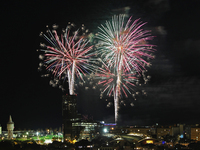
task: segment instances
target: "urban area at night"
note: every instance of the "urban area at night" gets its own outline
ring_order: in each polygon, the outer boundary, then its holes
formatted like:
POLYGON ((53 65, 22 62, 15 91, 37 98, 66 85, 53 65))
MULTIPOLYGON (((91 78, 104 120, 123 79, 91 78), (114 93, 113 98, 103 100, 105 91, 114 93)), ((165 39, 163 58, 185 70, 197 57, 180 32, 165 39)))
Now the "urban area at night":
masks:
POLYGON ((21 1, 17 0, 2 2, 0 7, 1 13, 1 73, 0 150, 126 150, 200 150, 200 91, 200 74, 199 70, 200 62, 200 0, 93 0, 55 1, 38 0, 21 1))

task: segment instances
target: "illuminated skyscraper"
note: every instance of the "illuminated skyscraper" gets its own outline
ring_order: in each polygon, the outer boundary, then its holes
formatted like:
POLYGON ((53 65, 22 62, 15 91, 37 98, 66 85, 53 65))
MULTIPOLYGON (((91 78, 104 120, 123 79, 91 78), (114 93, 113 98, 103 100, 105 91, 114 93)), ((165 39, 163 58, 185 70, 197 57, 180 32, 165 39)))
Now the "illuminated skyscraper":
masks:
POLYGON ((8 135, 8 139, 12 139, 13 137, 14 123, 12 120, 11 115, 9 116, 9 120, 7 124, 8 135))
POLYGON ((77 112, 77 96, 75 95, 64 95, 62 98, 62 109, 63 125, 64 139, 72 140, 78 136, 79 136, 79 131, 81 130, 76 127, 73 127, 72 124, 73 123, 81 119, 80 118, 80 117, 77 112))

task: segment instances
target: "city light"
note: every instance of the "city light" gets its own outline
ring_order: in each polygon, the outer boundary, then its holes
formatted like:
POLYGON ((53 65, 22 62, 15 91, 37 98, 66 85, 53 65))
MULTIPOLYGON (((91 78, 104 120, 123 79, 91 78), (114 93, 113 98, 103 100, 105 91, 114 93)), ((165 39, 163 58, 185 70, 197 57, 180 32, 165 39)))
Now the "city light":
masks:
POLYGON ((106 133, 108 132, 107 127, 106 129, 105 127, 103 131, 106 133))

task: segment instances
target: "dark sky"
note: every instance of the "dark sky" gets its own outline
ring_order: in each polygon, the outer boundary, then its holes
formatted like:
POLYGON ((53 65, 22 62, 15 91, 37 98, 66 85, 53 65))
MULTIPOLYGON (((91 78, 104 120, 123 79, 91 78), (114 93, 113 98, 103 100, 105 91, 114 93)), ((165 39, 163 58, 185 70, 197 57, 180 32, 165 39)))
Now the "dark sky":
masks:
MULTIPOLYGON (((46 25, 52 26, 54 24, 60 25, 58 30, 66 26, 68 22, 74 22, 79 27, 83 22, 89 30, 94 33, 98 31, 97 26, 111 18, 112 15, 125 12, 124 7, 129 7, 128 15, 133 17, 133 19, 141 18, 141 20, 149 23, 144 26, 144 28, 152 30, 152 34, 156 36, 153 42, 157 46, 154 59, 148 73, 151 77, 150 82, 146 85, 141 85, 138 89, 147 91, 147 96, 139 94, 136 101, 133 101, 135 107, 126 106, 122 106, 119 113, 121 121, 128 125, 151 125, 156 123, 165 124, 183 123, 190 124, 199 123, 200 108, 200 75, 199 71, 200 59, 200 23, 199 19, 200 13, 200 3, 196 0, 142 0, 138 1, 130 0, 102 0, 90 1, 92 0, 56 1, 27 1, 15 0, 1 3, 0 9, 1 15, 1 30, 0 34, 1 44, 1 84, 0 123, 4 131, 10 114, 15 124, 15 129, 34 129, 50 127, 54 128, 60 127, 62 122, 61 111, 61 100, 63 93, 60 89, 49 86, 49 78, 41 78, 42 73, 37 70, 39 62, 39 54, 36 50, 40 48, 40 43, 45 41, 39 35, 41 31, 46 31, 46 25)), ((112 98, 107 98, 99 99, 100 91, 91 89, 86 90, 87 83, 77 89, 78 97, 78 112, 98 120, 105 120, 108 122, 114 122, 114 112, 112 107, 106 108, 106 99, 112 101, 112 98)), ((125 99, 128 103, 132 98, 125 99)))

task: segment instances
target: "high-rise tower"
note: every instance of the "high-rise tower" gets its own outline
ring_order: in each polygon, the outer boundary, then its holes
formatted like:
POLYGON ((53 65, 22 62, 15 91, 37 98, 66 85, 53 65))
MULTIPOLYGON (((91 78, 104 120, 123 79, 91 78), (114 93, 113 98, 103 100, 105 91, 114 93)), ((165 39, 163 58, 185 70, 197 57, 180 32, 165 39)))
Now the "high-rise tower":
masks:
POLYGON ((80 117, 77 112, 77 96, 75 95, 64 95, 62 99, 62 109, 63 125, 64 139, 72 140, 77 136, 79 135, 79 130, 77 130, 77 127, 73 127, 72 124, 73 123, 81 119, 80 118, 80 117))
POLYGON ((9 120, 7 124, 8 135, 8 139, 12 139, 13 137, 14 123, 12 120, 11 115, 9 116, 9 120))

